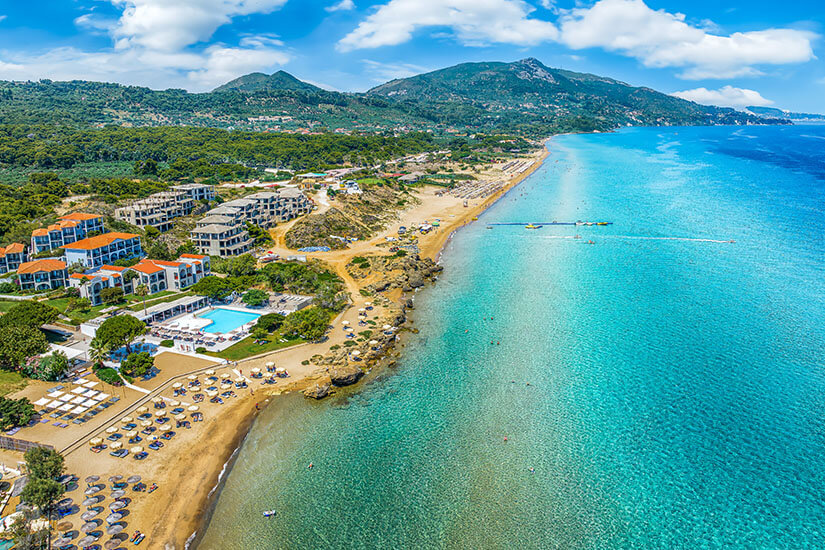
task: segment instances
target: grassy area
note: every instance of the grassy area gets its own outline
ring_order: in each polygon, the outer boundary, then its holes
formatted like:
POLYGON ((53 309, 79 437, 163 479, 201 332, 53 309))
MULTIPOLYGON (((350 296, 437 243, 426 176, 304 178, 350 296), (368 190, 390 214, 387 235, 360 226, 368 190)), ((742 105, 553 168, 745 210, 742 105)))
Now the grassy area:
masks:
POLYGON ((72 319, 83 322, 93 319, 101 315, 101 310, 110 307, 107 305, 102 305, 91 307, 90 309, 83 311, 76 309, 68 313, 65 311, 70 298, 57 298, 44 301, 43 303, 51 306, 72 319))
MULTIPOLYGON (((150 307, 163 303, 171 302, 184 297, 188 296, 192 294, 189 290, 184 292, 172 292, 159 299, 154 299, 157 295, 152 296, 153 300, 148 297, 145 305, 147 309, 150 307)), ((128 309, 132 311, 142 311, 144 307, 142 300, 134 305, 128 306, 128 309)), ((162 292, 157 294, 160 295, 164 293, 162 292)))
MULTIPOLYGON (((179 293, 175 291, 165 290, 147 297, 147 305, 150 300, 177 294, 179 293)), ((142 303, 143 298, 133 294, 131 294, 125 297, 129 302, 136 303, 142 303)))
POLYGON ((20 302, 14 301, 9 300, 7 301, 0 301, 0 312, 4 313, 8 312, 10 308, 19 303, 20 302))
POLYGON ((221 352, 207 352, 206 355, 210 355, 216 357, 233 361, 243 359, 264 353, 275 351, 299 344, 305 340, 298 338, 282 342, 278 339, 282 338, 279 332, 271 335, 267 339, 267 343, 262 345, 255 343, 255 338, 251 336, 235 344, 221 352))
POLYGON ((11 393, 21 390, 28 384, 28 379, 18 373, 0 370, 0 396, 4 396, 11 393))

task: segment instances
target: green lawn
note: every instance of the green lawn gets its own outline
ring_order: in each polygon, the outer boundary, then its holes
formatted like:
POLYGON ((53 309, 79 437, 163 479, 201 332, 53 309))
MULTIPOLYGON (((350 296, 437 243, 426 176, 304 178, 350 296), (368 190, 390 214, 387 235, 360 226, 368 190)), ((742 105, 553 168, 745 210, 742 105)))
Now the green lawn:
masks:
MULTIPOLYGON (((146 308, 159 304, 174 301, 178 299, 193 294, 189 291, 177 292, 164 291, 151 296, 151 298, 147 296, 146 308), (158 300, 158 296, 164 296, 158 300)), ((133 305, 127 307, 132 311, 142 311, 144 307, 142 300, 133 305)))
POLYGON ((66 314, 66 308, 70 298, 58 298, 44 301, 42 302, 53 307, 62 313, 73 319, 83 322, 93 319, 100 316, 102 310, 110 306, 106 305, 102 305, 91 307, 89 310, 83 311, 76 309, 66 314))
MULTIPOLYGON (((159 298, 178 294, 176 291, 165 290, 146 297, 148 304, 150 300, 159 298)), ((131 294, 125 297, 132 303, 142 303, 142 297, 131 294)))
POLYGON ((0 312, 4 313, 8 312, 10 308, 19 303, 20 302, 8 300, 10 301, 0 301, 0 312))
POLYGON ((21 390, 26 387, 29 380, 18 373, 0 370, 0 396, 4 396, 11 393, 21 390))
POLYGON ((206 355, 234 361, 243 359, 264 353, 275 351, 302 343, 305 341, 299 338, 280 342, 281 335, 277 333, 268 337, 266 344, 260 345, 255 343, 255 338, 251 336, 235 344, 221 352, 207 352, 206 355))

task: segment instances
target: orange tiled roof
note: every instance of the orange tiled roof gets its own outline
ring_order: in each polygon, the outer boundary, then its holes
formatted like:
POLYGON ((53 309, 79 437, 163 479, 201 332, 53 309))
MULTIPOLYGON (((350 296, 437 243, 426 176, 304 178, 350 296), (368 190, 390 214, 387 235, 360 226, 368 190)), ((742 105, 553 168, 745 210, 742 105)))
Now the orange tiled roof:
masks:
POLYGON ((60 260, 48 259, 41 259, 33 261, 22 263, 17 270, 19 274, 23 274, 34 273, 42 271, 48 272, 66 269, 66 263, 60 260))
POLYGON ((151 259, 145 259, 140 263, 150 263, 154 264, 158 266, 171 267, 178 267, 185 264, 181 262, 174 262, 166 261, 151 259))
POLYGON ((91 220, 96 219, 101 217, 101 215, 78 212, 59 217, 62 220, 75 220, 80 221, 91 220))
POLYGON ((104 265, 99 269, 109 271, 123 272, 128 268, 124 267, 109 265, 104 265))
POLYGON ((20 253, 24 252, 25 248, 25 245, 18 243, 13 243, 11 244, 5 248, 4 252, 7 254, 12 253, 20 253))
POLYGON ((158 272, 163 271, 163 268, 150 263, 144 263, 142 262, 132 267, 135 270, 147 274, 153 274, 158 272))
POLYGON ((32 232, 32 236, 34 237, 43 236, 48 236, 48 229, 42 228, 40 229, 36 229, 32 232))
POLYGON ((126 240, 138 237, 140 236, 136 234, 115 232, 110 232, 88 238, 66 245, 61 246, 60 248, 76 250, 92 250, 109 245, 119 239, 126 240))
POLYGON ((94 278, 92 275, 89 275, 80 273, 77 273, 70 275, 69 278, 76 279, 88 279, 90 280, 94 278))
POLYGON ((205 255, 187 254, 182 254, 179 258, 196 259, 201 260, 206 258, 209 257, 205 255))

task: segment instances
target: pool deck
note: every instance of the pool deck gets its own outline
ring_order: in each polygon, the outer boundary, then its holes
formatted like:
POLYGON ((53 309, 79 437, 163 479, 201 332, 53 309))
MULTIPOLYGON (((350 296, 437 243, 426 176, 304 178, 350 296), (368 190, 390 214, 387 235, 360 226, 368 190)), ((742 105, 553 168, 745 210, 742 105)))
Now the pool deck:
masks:
MULTIPOLYGON (((170 326, 171 323, 190 317, 197 318, 206 313, 219 309, 260 316, 273 312, 268 309, 264 308, 258 310, 231 305, 215 305, 175 317, 154 325, 144 339, 147 342, 158 344, 164 340, 173 339, 176 345, 172 348, 161 348, 192 356, 197 356, 195 349, 203 346, 211 352, 220 352, 249 336, 249 331, 242 331, 237 334, 237 338, 233 340, 228 337, 229 331, 222 333, 211 333, 204 330, 205 327, 198 330, 187 330, 170 326), (158 333, 167 334, 168 336, 155 335, 151 333, 158 333), (212 341, 213 345, 206 345, 206 341, 212 341)), ((250 327, 256 320, 250 320, 231 330, 237 330, 245 326, 250 327)))

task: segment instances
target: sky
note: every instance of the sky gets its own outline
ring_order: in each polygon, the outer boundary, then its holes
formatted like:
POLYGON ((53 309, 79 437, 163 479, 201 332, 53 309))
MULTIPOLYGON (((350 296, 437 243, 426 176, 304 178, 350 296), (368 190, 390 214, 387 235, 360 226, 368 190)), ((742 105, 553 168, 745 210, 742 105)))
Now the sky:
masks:
POLYGON ((533 56, 549 66, 607 76, 702 103, 738 107, 760 105, 806 112, 825 112, 825 65, 820 59, 825 48, 825 7, 820 0, 721 2, 715 0, 105 0, 0 0, 0 80, 91 80, 146 86, 156 89, 182 88, 195 92, 207 91, 236 77, 255 71, 270 73, 283 69, 301 79, 328 89, 359 92, 395 78, 401 78, 465 62, 512 61, 533 56))

